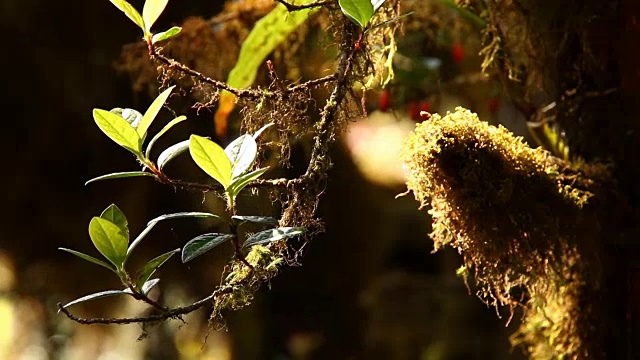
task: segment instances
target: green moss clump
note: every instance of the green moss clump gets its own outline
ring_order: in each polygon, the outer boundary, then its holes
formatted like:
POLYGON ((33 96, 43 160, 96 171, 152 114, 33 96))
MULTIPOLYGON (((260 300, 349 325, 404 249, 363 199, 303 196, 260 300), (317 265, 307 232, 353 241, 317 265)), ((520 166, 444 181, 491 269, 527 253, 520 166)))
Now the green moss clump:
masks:
POLYGON ((524 323, 513 340, 525 346, 534 358, 547 359, 557 357, 579 358, 587 352, 597 353, 584 343, 589 336, 589 306, 578 308, 579 301, 590 288, 586 286, 588 279, 597 277, 595 269, 586 269, 582 258, 590 243, 585 229, 593 229, 585 220, 583 207, 592 195, 586 188, 590 182, 574 170, 568 175, 570 168, 541 148, 534 149, 503 127, 495 127, 479 120, 476 114, 461 108, 445 116, 433 115, 430 120, 418 125, 407 141, 404 158, 408 171, 408 186, 423 207, 429 205, 433 223, 431 237, 437 250, 446 245, 454 246, 463 256, 465 267, 478 283, 478 295, 490 305, 514 307, 522 306, 524 310, 524 323))
POLYGON ((239 261, 235 261, 231 266, 228 274, 225 279, 225 283, 219 288, 224 291, 215 299, 213 311, 210 318, 213 322, 222 320, 222 312, 227 309, 234 310, 238 310, 249 305, 253 299, 256 292, 261 283, 266 282, 278 274, 278 266, 285 260, 266 246, 256 245, 251 248, 245 259, 253 268, 253 271, 239 261))

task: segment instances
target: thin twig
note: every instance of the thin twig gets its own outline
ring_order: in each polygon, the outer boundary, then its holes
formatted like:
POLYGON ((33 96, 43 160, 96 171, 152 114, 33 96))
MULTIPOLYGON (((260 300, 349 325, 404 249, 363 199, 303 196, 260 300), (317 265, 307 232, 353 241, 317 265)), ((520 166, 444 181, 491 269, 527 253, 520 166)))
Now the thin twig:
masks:
POLYGON ((132 296, 137 300, 138 300, 142 301, 155 308, 162 311, 166 311, 169 310, 169 309, 154 301, 148 297, 144 294, 136 290, 134 286, 131 283, 128 288, 131 292, 132 296))
POLYGON ((231 293, 235 287, 226 285, 217 289, 210 295, 192 304, 186 306, 174 308, 157 314, 142 317, 122 318, 84 318, 73 315, 68 309, 63 307, 62 303, 58 303, 59 311, 65 314, 70 319, 81 324, 87 325, 94 324, 120 324, 145 323, 161 321, 173 318, 174 319, 179 319, 181 315, 187 314, 195 311, 205 306, 219 296, 231 293))
POLYGON ((328 82, 330 82, 335 81, 336 77, 335 73, 321 78, 310 80, 300 84, 292 86, 286 89, 286 92, 290 93, 302 90, 306 90, 310 88, 324 84, 328 82))
POLYGON ((274 0, 283 5, 284 5, 289 12, 297 11, 305 9, 319 7, 334 4, 337 2, 334 0, 330 0, 318 1, 306 4, 296 5, 283 0, 274 0))
POLYGON ((152 60, 157 60, 163 63, 170 68, 194 77, 200 81, 208 84, 218 89, 225 90, 239 97, 244 98, 256 99, 264 97, 273 97, 274 95, 268 92, 252 89, 243 89, 233 88, 224 82, 213 79, 197 71, 192 69, 181 63, 173 59, 167 57, 159 53, 152 47, 150 47, 150 56, 152 60))

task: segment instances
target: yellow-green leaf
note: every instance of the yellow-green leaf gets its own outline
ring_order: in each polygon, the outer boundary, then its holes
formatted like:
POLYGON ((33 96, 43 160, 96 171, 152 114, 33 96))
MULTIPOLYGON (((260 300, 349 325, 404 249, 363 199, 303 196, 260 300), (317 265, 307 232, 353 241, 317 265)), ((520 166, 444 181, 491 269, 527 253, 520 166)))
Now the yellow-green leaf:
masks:
POLYGON ((373 16, 374 12, 374 6, 370 0, 339 0, 339 5, 345 15, 364 29, 367 25, 370 20, 373 16))
POLYGON ((145 31, 145 24, 142 17, 136 9, 130 4, 124 0, 109 0, 120 10, 142 30, 145 31))
POLYGON ((101 213, 100 217, 107 220, 111 222, 120 228, 123 233, 125 234, 128 241, 129 235, 128 222, 124 213, 114 204, 112 204, 101 213))
POLYGON ((175 86, 171 86, 160 94, 152 103, 144 114, 142 119, 136 130, 139 136, 143 142, 146 137, 148 129, 151 124, 157 115, 169 96, 171 92, 175 86))
POLYGON ((159 17, 164 10, 169 0, 146 0, 143 8, 142 17, 145 27, 144 29, 146 33, 150 33, 150 29, 159 17))
POLYGON ((136 155, 140 155, 142 141, 135 129, 125 119, 118 115, 102 109, 93 109, 93 115, 94 119, 99 128, 110 138, 119 145, 136 155))
MULTIPOLYGON (((289 34, 305 22, 309 15, 314 9, 305 9, 289 13, 284 5, 278 4, 273 10, 257 22, 243 43, 240 52, 237 62, 229 74, 227 82, 230 86, 237 88, 245 88, 252 85, 256 77, 258 70, 270 53, 287 38, 289 34)), ((235 95, 223 90, 220 97, 220 105, 215 115, 216 127, 217 136, 223 136, 227 126, 227 118, 235 106, 235 95)), ((314 0, 302 0, 294 3, 299 4, 307 4, 314 0)))
POLYGON ((152 40, 152 44, 154 44, 158 42, 166 40, 177 35, 181 32, 182 28, 180 27, 174 26, 168 30, 163 32, 158 33, 153 35, 152 40))
POLYGON ((164 126, 162 130, 155 135, 149 143, 144 156, 148 158, 152 147, 159 138, 170 129, 177 124, 187 119, 186 116, 179 116, 174 119, 164 126))
POLYGON ((191 135, 189 149, 191 156, 198 166, 210 176, 220 183, 226 189, 231 182, 232 174, 232 168, 231 163, 224 150, 224 149, 214 142, 203 137, 195 135, 191 135))
POLYGON ((128 242, 126 236, 118 226, 107 220, 99 217, 94 217, 89 224, 89 234, 94 245, 102 255, 114 265, 118 269, 122 269, 126 258, 128 242))

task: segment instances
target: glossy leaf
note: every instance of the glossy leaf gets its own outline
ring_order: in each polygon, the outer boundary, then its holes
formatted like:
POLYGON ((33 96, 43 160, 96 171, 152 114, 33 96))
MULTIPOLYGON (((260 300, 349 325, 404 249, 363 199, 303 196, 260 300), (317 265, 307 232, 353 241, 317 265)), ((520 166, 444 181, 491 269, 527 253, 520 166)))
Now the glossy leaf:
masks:
POLYGON ((139 155, 141 151, 141 140, 136 131, 125 119, 120 116, 105 110, 99 109, 93 109, 93 115, 94 119, 99 128, 110 138, 119 145, 136 155, 139 155))
POLYGON ((268 169, 268 167, 258 169, 243 175, 234 180, 234 181, 229 187, 227 191, 231 196, 235 198, 240 192, 243 188, 247 186, 250 182, 255 180, 265 173, 268 169))
POLYGON ((235 215, 231 217, 236 223, 241 224, 245 222, 249 222, 276 226, 278 223, 276 219, 272 217, 258 216, 239 216, 235 215))
POLYGON ((183 247, 182 254, 182 262, 185 263, 201 255, 219 245, 235 237, 235 235, 231 234, 210 233, 201 235, 191 240, 183 247))
POLYGON ((144 29, 146 33, 150 33, 150 29, 162 13, 164 10, 169 0, 146 0, 143 8, 142 17, 145 27, 144 29))
POLYGON ((160 221, 172 219, 194 217, 205 218, 203 217, 216 218, 220 218, 220 216, 211 213, 199 212, 182 212, 180 213, 168 214, 157 217, 152 220, 148 222, 147 226, 150 226, 160 221))
POLYGON ((153 287, 155 287, 160 280, 161 279, 155 278, 157 279, 151 279, 144 283, 139 291, 145 295, 149 295, 148 294, 153 287))
POLYGON ((127 108, 113 108, 110 112, 122 117, 129 123, 132 127, 137 128, 141 121, 143 116, 139 111, 133 109, 127 108))
POLYGON ((198 166, 210 176, 223 185, 225 189, 230 185, 232 176, 232 165, 224 150, 216 143, 203 137, 195 135, 191 135, 189 148, 191 156, 198 166))
POLYGON ((252 135, 245 134, 232 141, 224 150, 231 163, 232 178, 234 180, 243 174, 251 167, 255 160, 257 155, 257 145, 255 140, 252 135))
POLYGON ((142 17, 138 11, 131 5, 127 1, 121 0, 109 0, 119 9, 142 30, 145 31, 145 25, 142 17))
POLYGON ((371 4, 372 4, 374 13, 383 5, 386 0, 370 0, 371 4))
POLYGON ((364 29, 367 25, 370 20, 373 16, 374 12, 374 6, 370 0, 339 0, 339 5, 344 14, 357 24, 364 29))
POLYGON ((105 180, 121 178, 138 177, 156 177, 156 175, 148 172, 140 171, 134 171, 130 172, 122 172, 103 175, 89 180, 84 184, 86 185, 98 181, 105 180))
POLYGON ((169 147, 162 152, 159 156, 157 160, 157 164, 160 170, 162 170, 166 164, 179 155, 189 149, 190 140, 184 140, 169 147))
MULTIPOLYGON (((259 69, 263 66, 266 58, 274 49, 287 39, 290 34, 307 20, 309 14, 318 9, 305 9, 293 12, 289 12, 283 4, 277 4, 275 8, 257 22, 242 44, 239 56, 234 68, 230 71, 227 81, 228 86, 239 88, 245 88, 251 86, 255 80, 259 69)), ((220 96, 218 109, 215 115, 216 134, 223 137, 226 132, 228 117, 235 107, 235 96, 227 91, 222 91, 220 96)), ((315 0, 302 0, 295 3, 301 5, 310 3, 315 0)))
POLYGON ((67 252, 76 256, 84 260, 88 261, 106 268, 110 270, 111 271, 116 272, 116 269, 111 265, 105 262, 95 258, 89 255, 71 249, 63 248, 58 248, 59 250, 67 252))
POLYGON ((146 138, 147 132, 149 127, 155 118, 171 93, 175 86, 172 86, 162 92, 152 103, 144 114, 142 119, 139 125, 136 130, 140 138, 143 140, 146 138))
POLYGON ((105 291, 96 293, 88 295, 72 301, 64 305, 63 308, 64 308, 84 302, 111 296, 120 295, 130 295, 132 293, 121 290, 109 290, 105 291))
POLYGON ((258 138, 266 129, 275 124, 273 123, 268 123, 255 132, 253 135, 254 140, 258 138))
POLYGON ((151 260, 144 265, 138 272, 136 283, 136 288, 138 291, 142 291, 143 286, 147 283, 149 279, 155 272, 162 265, 177 252, 180 252, 180 249, 176 249, 163 254, 151 260))
POLYGON ((280 228, 272 229, 259 232, 251 236, 247 239, 243 245, 243 247, 248 247, 269 242, 291 238, 300 235, 306 231, 306 229, 301 227, 282 227, 280 228))
POLYGON ((119 227, 108 220, 98 217, 94 217, 89 224, 89 234, 94 245, 102 255, 114 265, 118 269, 122 269, 127 252, 128 241, 125 235, 119 227))
POLYGON ((145 237, 152 229, 155 226, 156 222, 155 222, 148 224, 146 228, 139 234, 129 246, 127 249, 126 255, 127 259, 130 256, 132 252, 135 248, 145 237))
POLYGON ((177 124, 187 119, 186 116, 179 116, 172 120, 163 127, 151 140, 148 145, 144 156, 148 158, 150 153, 151 149, 157 140, 170 129, 177 124))
POLYGON ((111 222, 120 228, 126 235, 127 239, 129 238, 128 222, 124 213, 114 204, 112 204, 101 213, 100 217, 107 220, 111 222))
POLYGON ((152 40, 152 44, 169 39, 177 35, 181 32, 182 28, 177 26, 174 26, 166 31, 158 33, 153 35, 152 40))

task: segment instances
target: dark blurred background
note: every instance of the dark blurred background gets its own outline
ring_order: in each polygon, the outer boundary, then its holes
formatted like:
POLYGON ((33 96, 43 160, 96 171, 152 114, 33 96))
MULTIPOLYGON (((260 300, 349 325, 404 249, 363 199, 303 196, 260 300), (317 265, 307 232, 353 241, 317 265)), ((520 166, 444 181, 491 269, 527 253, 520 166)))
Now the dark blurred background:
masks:
MULTIPOLYGON (((0 145, 4 160, 2 186, 5 193, 0 240, 0 359, 307 359, 519 359, 519 350, 509 350, 508 334, 518 327, 515 320, 509 328, 468 291, 455 272, 461 260, 449 249, 432 255, 428 216, 410 196, 394 199, 405 188, 400 184, 376 184, 361 175, 344 141, 334 148, 335 165, 318 213, 325 222, 327 230, 310 244, 300 267, 285 267, 270 285, 262 288, 251 307, 226 315, 228 332, 209 332, 206 310, 187 317, 187 325, 177 321, 146 327, 147 339, 137 340, 144 330, 137 326, 81 326, 56 313, 56 303, 69 301, 85 294, 118 287, 117 279, 104 270, 57 250, 61 246, 96 255, 87 233, 88 221, 113 201, 127 214, 133 234, 140 232, 147 220, 163 213, 190 210, 210 211, 220 205, 213 196, 176 191, 146 179, 117 180, 84 187, 85 180, 105 173, 136 169, 135 160, 101 133, 91 118, 91 109, 119 107, 146 109, 151 99, 148 94, 133 92, 130 79, 115 72, 113 65, 125 44, 137 41, 140 33, 106 0, 53 2, 41 0, 1 1, 0 24, 3 36, 2 67, 4 71, 2 106, 4 110, 0 145)), ((173 258, 160 272, 163 300, 178 305, 206 296, 220 280, 220 270, 231 254, 222 252, 186 267, 173 258)), ((140 262, 181 245, 190 237, 211 229, 210 223, 187 220, 157 226, 141 247, 134 262, 140 262)), ((221 9, 222 1, 171 1, 157 27, 179 23, 189 16, 211 17, 221 9)), ((147 308, 128 299, 108 298, 73 309, 82 316, 128 316, 143 313, 147 308)), ((207 112, 174 132, 165 142, 185 139, 191 131, 212 131, 207 112)), ((188 177, 201 176, 194 166, 176 165, 188 177)), ((139 9, 144 1, 131 1, 139 9)))

